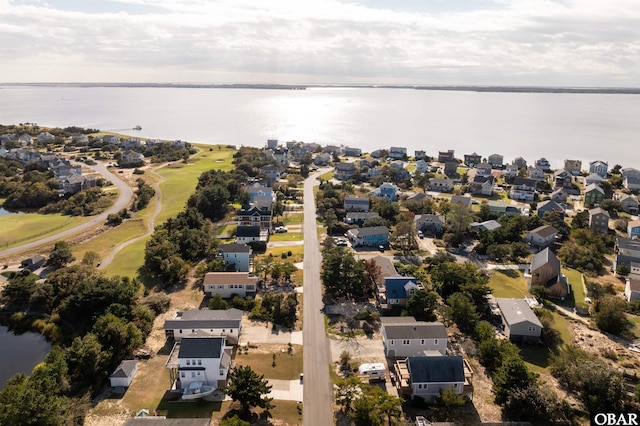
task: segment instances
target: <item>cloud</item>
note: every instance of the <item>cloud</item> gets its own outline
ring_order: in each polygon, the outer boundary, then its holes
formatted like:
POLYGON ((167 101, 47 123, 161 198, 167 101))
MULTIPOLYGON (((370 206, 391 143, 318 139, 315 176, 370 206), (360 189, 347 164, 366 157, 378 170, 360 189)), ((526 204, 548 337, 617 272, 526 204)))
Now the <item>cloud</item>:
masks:
POLYGON ((337 82, 446 84, 484 84, 639 85, 640 12, 632 0, 573 0, 569 1, 529 0, 403 2, 402 10, 393 1, 275 0, 267 3, 255 0, 134 0, 77 2, 83 6, 74 10, 65 9, 54 1, 0 1, 0 81, 110 81, 163 81, 245 81, 268 82, 337 82))

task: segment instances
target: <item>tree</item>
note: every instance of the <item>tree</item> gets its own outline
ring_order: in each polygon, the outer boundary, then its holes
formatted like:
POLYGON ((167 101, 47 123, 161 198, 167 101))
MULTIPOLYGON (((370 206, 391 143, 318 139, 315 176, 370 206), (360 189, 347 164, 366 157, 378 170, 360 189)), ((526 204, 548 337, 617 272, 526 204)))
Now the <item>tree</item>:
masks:
POLYGON ((493 376, 493 391, 495 395, 495 402, 501 405, 505 404, 510 394, 518 390, 522 390, 537 383, 537 374, 531 372, 519 355, 517 356, 510 356, 502 360, 500 367, 495 372, 493 376))
POLYGON ((353 412, 350 413, 350 418, 352 419, 355 426, 381 426, 382 422, 376 411, 376 401, 366 395, 355 400, 353 412))
POLYGON ((416 247, 416 236, 417 236, 413 221, 403 220, 397 224, 394 232, 392 233, 391 238, 405 253, 416 247))
POLYGON ((435 404, 434 408, 445 421, 449 419, 453 411, 457 408, 465 404, 466 400, 464 396, 459 394, 452 388, 449 388, 444 391, 442 391, 436 396, 435 400, 435 404))
POLYGON ((223 419, 219 424, 221 426, 251 426, 251 422, 245 421, 241 419, 236 415, 234 415, 234 416, 223 419))
POLYGON ((95 266, 99 264, 100 260, 100 256, 97 252, 93 251, 86 251, 84 255, 82 260, 82 264, 91 266, 95 266))
POLYGON ((224 310, 228 309, 228 305, 226 301, 224 300, 220 294, 214 294, 209 301, 209 309, 212 310, 224 310))
POLYGON ((247 415, 251 407, 255 407, 264 408, 271 407, 272 398, 264 396, 269 393, 272 387, 264 377, 264 375, 259 375, 248 366, 237 366, 229 372, 227 385, 223 388, 223 392, 231 397, 235 401, 240 402, 243 415, 247 415))
POLYGON ((476 311, 476 307, 468 296, 462 293, 453 293, 447 300, 447 304, 449 305, 449 309, 447 309, 448 315, 458 326, 459 329, 464 332, 471 332, 475 327, 479 317, 476 311))
POLYGON ((597 300, 594 307, 596 312, 595 317, 596 325, 603 331, 618 335, 629 329, 632 325, 626 316, 625 312, 626 304, 624 300, 616 296, 607 296, 597 300))
POLYGON ((331 236, 332 230, 336 225, 337 223, 337 217, 334 210, 330 209, 325 212, 324 216, 325 224, 327 228, 327 234, 331 236))
POLYGON ((420 321, 433 321, 436 319, 434 313, 435 308, 438 306, 436 293, 432 291, 422 290, 417 290, 409 299, 407 303, 407 313, 411 316, 420 321))
POLYGON ((503 412, 506 418, 513 421, 528 421, 537 424, 563 422, 567 421, 567 411, 568 406, 562 404, 553 390, 533 384, 521 389, 516 389, 508 396, 503 408, 503 412))
POLYGON ((57 269, 61 268, 76 260, 71 251, 68 243, 64 241, 59 241, 55 243, 54 248, 51 252, 47 261, 47 265, 57 269))
POLYGON ((361 387, 362 383, 357 376, 350 376, 346 378, 339 378, 334 386, 335 401, 337 405, 342 406, 345 413, 349 413, 352 407, 352 403, 363 393, 361 387))

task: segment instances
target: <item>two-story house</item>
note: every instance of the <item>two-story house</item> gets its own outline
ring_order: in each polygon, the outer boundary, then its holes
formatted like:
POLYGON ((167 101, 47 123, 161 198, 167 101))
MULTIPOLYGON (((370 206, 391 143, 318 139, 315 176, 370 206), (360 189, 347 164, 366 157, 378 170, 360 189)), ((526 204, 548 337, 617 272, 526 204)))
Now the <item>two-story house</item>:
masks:
POLYGON ((328 153, 320 153, 315 156, 314 160, 314 164, 317 166, 323 166, 327 165, 331 162, 332 158, 330 154, 328 153))
POLYGON ((544 181, 545 179, 545 172, 541 169, 537 167, 528 166, 527 171, 527 175, 529 179, 532 179, 538 181, 544 181))
POLYGON ((476 176, 491 176, 492 174, 492 170, 493 166, 490 163, 485 162, 478 164, 476 167, 476 176))
POLYGON ((633 220, 628 222, 627 227, 627 231, 629 238, 636 238, 636 239, 640 238, 640 220, 633 220))
POLYGON ((498 169, 502 169, 504 161, 504 157, 502 155, 498 154, 492 154, 487 158, 487 162, 494 168, 498 169))
POLYGON ((347 156, 355 157, 359 157, 362 155, 362 151, 360 148, 350 147, 345 147, 344 150, 344 155, 347 156))
POLYGON ((379 218, 379 214, 376 212, 359 212, 351 211, 353 212, 348 212, 343 220, 343 222, 348 224, 362 226, 368 219, 379 218))
POLYGON ((259 208, 257 207, 253 207, 248 209, 243 209, 238 212, 238 226, 259 226, 261 230, 266 230, 271 233, 272 229, 272 211, 266 207, 259 208))
POLYGON ((545 158, 543 157, 538 160, 536 160, 534 164, 536 168, 538 168, 544 172, 546 173, 551 172, 551 167, 549 161, 545 158))
POLYGON ((262 231, 259 225, 257 226, 238 226, 236 230, 235 243, 240 244, 247 244, 253 242, 257 242, 262 241, 266 242, 268 240, 269 232, 266 230, 262 231))
POLYGON ((351 242, 353 247, 368 246, 376 247, 381 245, 386 246, 389 242, 389 229, 385 226, 374 226, 376 227, 357 228, 351 229, 347 231, 347 236, 351 242))
POLYGON ((527 168, 527 164, 526 160, 522 157, 516 157, 512 162, 512 164, 516 166, 518 170, 525 169, 527 168))
POLYGON ((557 170, 554 174, 554 188, 573 188, 573 176, 570 171, 564 170, 557 170))
POLYGON ((596 184, 591 184, 584 188, 584 204, 587 206, 591 206, 600 204, 604 200, 605 196, 605 192, 601 187, 596 184))
POLYGON ((590 163, 589 173, 593 173, 597 174, 600 176, 604 179, 606 179, 608 175, 608 163, 603 161, 597 160, 590 163))
POLYGON ((260 168, 260 175, 264 176, 269 185, 271 185, 276 182, 278 182, 281 178, 281 170, 280 166, 272 165, 266 165, 260 168))
POLYGON ((409 357, 405 360, 397 360, 394 366, 397 379, 396 384, 399 396, 409 399, 421 398, 428 403, 434 403, 438 395, 449 389, 453 389, 456 394, 460 395, 472 393, 472 386, 465 376, 465 366, 462 356, 452 355, 450 356, 421 356, 409 357))
POLYGON ((421 160, 425 159, 426 155, 426 152, 423 150, 415 150, 414 153, 414 159, 417 160, 421 160))
POLYGON ((475 167, 482 162, 482 156, 478 154, 474 152, 475 153, 469 154, 465 154, 464 157, 464 164, 471 168, 475 167))
POLYGON ((388 182, 384 182, 384 183, 370 192, 369 194, 375 197, 380 198, 387 198, 390 202, 396 201, 398 188, 395 184, 388 182))
POLYGON ((582 163, 581 160, 575 160, 565 159, 564 162, 564 169, 571 173, 572 175, 576 176, 580 175, 582 163))
POLYGON ((234 265, 235 272, 249 272, 250 268, 252 251, 251 247, 246 244, 226 244, 218 246, 218 252, 223 258, 226 265, 234 265))
POLYGON ((525 238, 525 241, 534 246, 541 247, 546 247, 554 243, 559 231, 554 227, 550 225, 543 225, 532 230, 528 232, 525 238))
POLYGON ((389 152, 389 157, 392 159, 398 159, 402 160, 407 158, 407 148, 405 147, 390 147, 389 152))
POLYGON ((269 209, 277 200, 276 195, 272 188, 261 184, 262 183, 255 183, 244 190, 249 194, 249 201, 250 205, 260 208, 265 207, 269 209))
POLYGON ((458 162, 456 161, 448 161, 444 163, 444 174, 448 176, 453 176, 457 174, 458 162))
POLYGON ((483 195, 490 196, 493 194, 493 190, 494 180, 493 176, 475 176, 468 186, 469 192, 474 195, 483 195))
POLYGON ((623 181, 623 186, 627 189, 631 191, 636 191, 640 190, 640 171, 634 168, 624 168, 621 170, 623 181))
POLYGON ((344 197, 344 207, 345 211, 351 211, 368 212, 370 205, 370 201, 368 197, 344 197))
POLYGON ((536 191, 536 187, 537 181, 533 179, 522 178, 520 177, 516 177, 511 187, 509 195, 511 199, 522 201, 532 201, 535 199, 536 191))
POLYGON ((532 259, 530 267, 530 276, 529 283, 530 287, 541 286, 548 289, 551 297, 563 300, 569 293, 569 286, 566 276, 562 274, 560 262, 556 256, 549 248, 548 247, 536 254, 532 259))
POLYGON ((393 276, 384 278, 385 286, 385 295, 387 304, 390 306, 396 305, 401 306, 406 306, 408 299, 418 290, 423 288, 422 285, 418 284, 415 277, 393 276))
POLYGON ((454 184, 453 180, 446 178, 434 178, 429 178, 429 189, 433 191, 442 192, 449 192, 453 190, 454 184))
POLYGON ((357 171, 355 163, 351 162, 341 162, 336 165, 334 175, 335 179, 342 180, 347 180, 351 178, 357 171))
POLYGON ((444 163, 448 162, 455 161, 454 152, 454 150, 449 150, 445 151, 439 151, 438 156, 438 162, 440 163, 444 163))
POLYGON ((504 298, 496 298, 496 302, 500 311, 505 335, 511 340, 517 343, 528 342, 536 343, 540 341, 543 326, 535 314, 526 301, 522 299, 504 298))
POLYGON ((420 173, 424 173, 428 172, 429 168, 429 163, 426 161, 422 159, 416 161, 416 167, 415 171, 420 173))
POLYGON ((173 318, 165 320, 164 327, 166 336, 180 342, 183 338, 212 336, 213 337, 224 337, 231 343, 237 343, 241 332, 243 311, 235 308, 218 310, 201 309, 191 309, 183 312, 178 311, 173 318))
POLYGON ((640 279, 640 240, 620 237, 617 237, 615 248, 616 255, 613 267, 613 269, 617 274, 618 268, 624 264, 629 272, 628 276, 634 279, 640 279))
POLYGON ((629 194, 620 194, 617 198, 625 212, 630 214, 637 215, 639 210, 639 203, 638 199, 635 195, 629 194))
POLYGON ((203 282, 204 292, 211 297, 217 294, 224 298, 230 298, 236 295, 242 297, 256 293, 257 289, 258 277, 254 276, 247 272, 208 272, 205 276, 203 282))
POLYGON ((604 234, 608 233, 608 226, 610 218, 610 214, 605 210, 599 207, 589 210, 589 229, 594 232, 604 234))
POLYGON ((447 344, 448 338, 445 326, 439 322, 434 322, 416 321, 414 317, 408 316, 402 317, 381 317, 382 324, 381 329, 384 351, 387 358, 405 358, 409 356, 422 356, 428 353, 437 352, 442 355, 446 355, 447 344))
POLYGON ((416 229, 420 231, 432 233, 436 235, 441 235, 445 224, 445 216, 436 214, 420 214, 414 216, 414 222, 416 229))
POLYGON ((224 337, 194 337, 183 339, 175 343, 166 365, 170 372, 170 380, 175 381, 177 389, 187 389, 193 383, 200 383, 218 388, 224 386, 226 382, 231 360, 230 352, 225 350, 226 341, 224 337))

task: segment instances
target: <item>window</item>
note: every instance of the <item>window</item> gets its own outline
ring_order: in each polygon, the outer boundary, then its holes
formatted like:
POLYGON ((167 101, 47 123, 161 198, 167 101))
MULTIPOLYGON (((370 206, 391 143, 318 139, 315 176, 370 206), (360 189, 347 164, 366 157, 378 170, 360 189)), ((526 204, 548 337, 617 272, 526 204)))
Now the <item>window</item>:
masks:
POLYGON ((394 345, 394 340, 390 340, 389 343, 390 345, 394 345))
POLYGON ((410 340, 406 339, 402 341, 403 345, 408 345, 410 344, 410 340))
POLYGON ((424 345, 425 344, 425 340, 423 338, 421 341, 421 345, 424 345))
POLYGON ((434 339, 434 345, 438 345, 439 340, 438 339, 434 339))
POLYGON ((417 387, 418 385, 418 389, 422 389, 422 384, 418 384, 417 387))
POLYGON ((197 377, 196 376, 195 372, 191 372, 191 377, 193 378, 197 377))
POLYGON ((181 378, 185 378, 185 372, 181 372, 181 378))
POLYGON ((225 333, 225 329, 222 329, 222 332, 225 333))
POLYGON ((188 358, 186 361, 186 365, 188 366, 192 365, 190 363, 190 361, 188 358))
POLYGON ((230 329, 230 333, 233 334, 233 329, 230 329))
POLYGON ((532 331, 530 332, 536 331, 536 327, 534 326, 529 326, 528 329, 528 331, 532 331))
POLYGON ((219 375, 222 376, 224 376, 224 370, 222 369, 219 370, 219 375))
POLYGON ((181 328, 179 331, 179 334, 183 334, 181 333, 183 332, 181 328))
POLYGON ((198 358, 197 363, 199 366, 202 365, 202 361, 203 360, 199 359, 198 358))

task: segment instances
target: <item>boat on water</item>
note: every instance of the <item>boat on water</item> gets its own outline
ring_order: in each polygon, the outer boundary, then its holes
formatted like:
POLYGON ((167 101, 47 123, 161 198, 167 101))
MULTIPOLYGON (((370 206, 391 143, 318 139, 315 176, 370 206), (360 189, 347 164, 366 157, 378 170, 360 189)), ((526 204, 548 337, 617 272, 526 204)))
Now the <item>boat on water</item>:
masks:
POLYGON ((140 130, 143 128, 139 125, 137 125, 132 129, 135 130, 140 130))
POLYGON ((211 394, 216 390, 216 387, 207 385, 205 385, 201 382, 192 382, 188 387, 183 390, 182 399, 185 400, 193 400, 198 399, 211 394))

